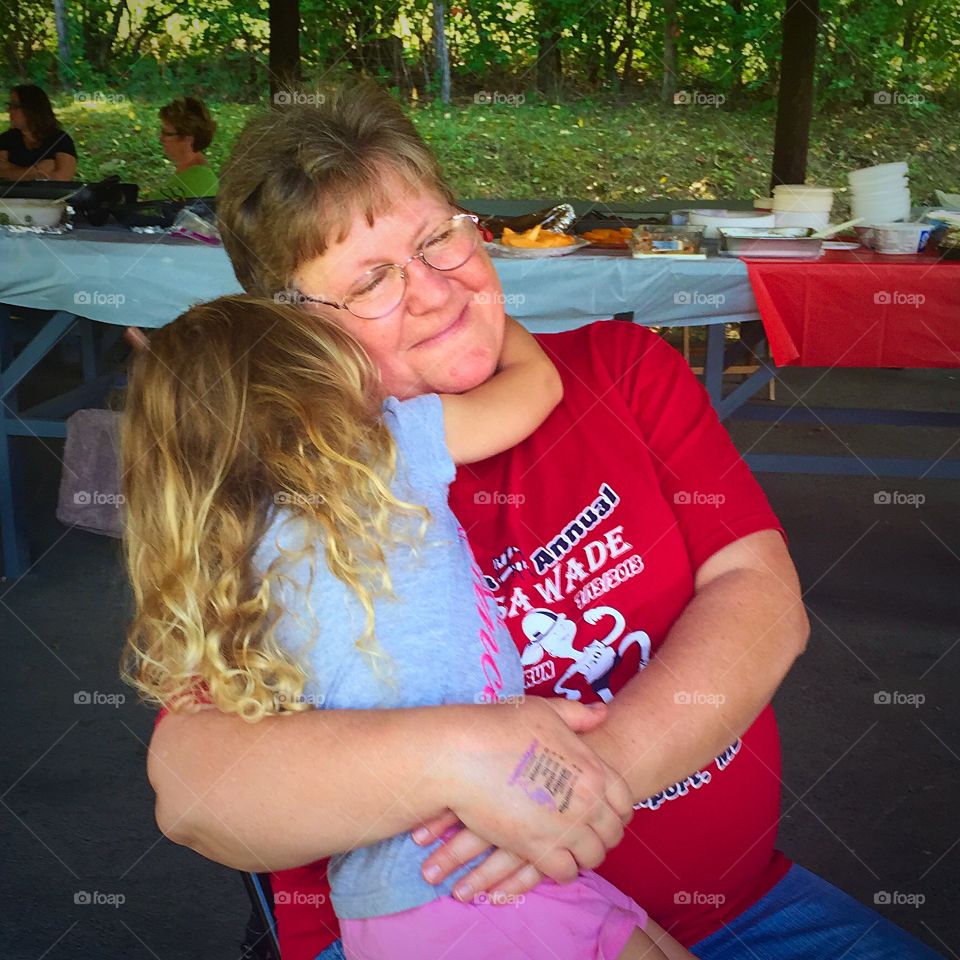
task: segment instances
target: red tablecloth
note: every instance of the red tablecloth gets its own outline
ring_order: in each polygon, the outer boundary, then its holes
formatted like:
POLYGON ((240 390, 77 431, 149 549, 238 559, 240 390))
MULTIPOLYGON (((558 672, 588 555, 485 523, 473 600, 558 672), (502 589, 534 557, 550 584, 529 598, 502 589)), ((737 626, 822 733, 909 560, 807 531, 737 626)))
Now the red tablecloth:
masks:
POLYGON ((883 256, 864 249, 857 251, 827 251, 819 261, 744 260, 776 365, 867 367, 960 367, 960 262, 941 261, 935 253, 903 256, 883 256))

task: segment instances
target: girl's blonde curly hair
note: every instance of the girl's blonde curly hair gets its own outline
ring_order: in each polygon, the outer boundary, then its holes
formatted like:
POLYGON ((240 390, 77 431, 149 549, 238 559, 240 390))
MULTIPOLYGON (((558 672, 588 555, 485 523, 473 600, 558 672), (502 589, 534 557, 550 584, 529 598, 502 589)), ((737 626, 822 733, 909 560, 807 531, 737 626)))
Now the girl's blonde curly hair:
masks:
POLYGON ((413 542, 423 534, 427 509, 396 499, 389 486, 396 467, 396 445, 380 414, 380 391, 376 372, 360 345, 332 321, 281 303, 242 296, 228 296, 192 308, 173 323, 155 332, 132 362, 122 429, 123 484, 127 507, 125 549, 136 609, 121 662, 122 675, 148 701, 175 709, 192 708, 200 698, 252 721, 268 714, 308 709, 302 698, 306 674, 275 638, 282 557, 264 571, 254 569, 253 556, 279 503, 317 533, 305 550, 322 543, 328 569, 356 592, 367 614, 366 630, 356 643, 378 673, 387 660, 375 639, 373 597, 392 592, 384 548, 395 542, 413 542))

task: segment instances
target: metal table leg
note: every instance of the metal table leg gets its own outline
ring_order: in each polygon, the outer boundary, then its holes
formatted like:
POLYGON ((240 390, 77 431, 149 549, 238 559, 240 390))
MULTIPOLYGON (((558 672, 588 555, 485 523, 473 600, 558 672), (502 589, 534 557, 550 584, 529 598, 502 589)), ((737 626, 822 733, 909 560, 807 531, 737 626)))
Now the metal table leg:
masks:
POLYGON ((6 577, 18 577, 27 571, 29 561, 23 517, 22 499, 18 502, 15 478, 16 474, 12 436, 63 436, 63 425, 39 420, 22 419, 17 415, 14 393, 17 387, 51 349, 66 335, 77 319, 74 315, 61 311, 54 313, 21 353, 13 359, 9 345, 9 309, 0 313, 0 342, 5 345, 0 367, 0 542, 3 552, 3 572, 6 577))

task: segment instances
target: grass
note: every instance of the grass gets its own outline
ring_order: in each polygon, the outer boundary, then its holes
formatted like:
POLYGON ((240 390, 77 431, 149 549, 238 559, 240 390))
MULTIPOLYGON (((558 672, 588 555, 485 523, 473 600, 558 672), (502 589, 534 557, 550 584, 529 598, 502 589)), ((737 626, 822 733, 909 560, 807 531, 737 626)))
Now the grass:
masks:
MULTIPOLYGON (((609 104, 585 101, 557 106, 542 104, 422 104, 412 108, 413 121, 434 150, 458 197, 596 199, 610 202, 697 199, 745 198, 768 195, 774 121, 768 108, 728 110, 705 106, 663 106, 652 103, 609 104)), ((913 107, 879 105, 816 116, 811 131, 807 181, 844 188, 848 169, 901 159, 909 161, 913 202, 934 203, 934 188, 959 192, 960 117, 944 113, 930 114, 913 107)), ((57 105, 60 120, 78 143, 80 178, 93 180, 115 173, 141 185, 141 196, 150 197, 172 171, 157 141, 159 102, 133 101, 87 104, 68 100, 57 105)), ((207 157, 219 169, 253 105, 210 102, 220 129, 207 157)))

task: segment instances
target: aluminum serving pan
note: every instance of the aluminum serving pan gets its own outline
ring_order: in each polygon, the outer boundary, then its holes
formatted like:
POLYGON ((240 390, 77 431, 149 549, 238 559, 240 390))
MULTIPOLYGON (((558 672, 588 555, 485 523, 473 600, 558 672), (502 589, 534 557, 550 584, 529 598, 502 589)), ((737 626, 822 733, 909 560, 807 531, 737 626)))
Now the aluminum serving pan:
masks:
POLYGON ((718 252, 720 256, 731 257, 778 258, 785 259, 816 259, 822 255, 822 239, 811 236, 814 231, 808 228, 794 227, 783 227, 779 228, 722 228, 718 229, 719 239, 718 252))

